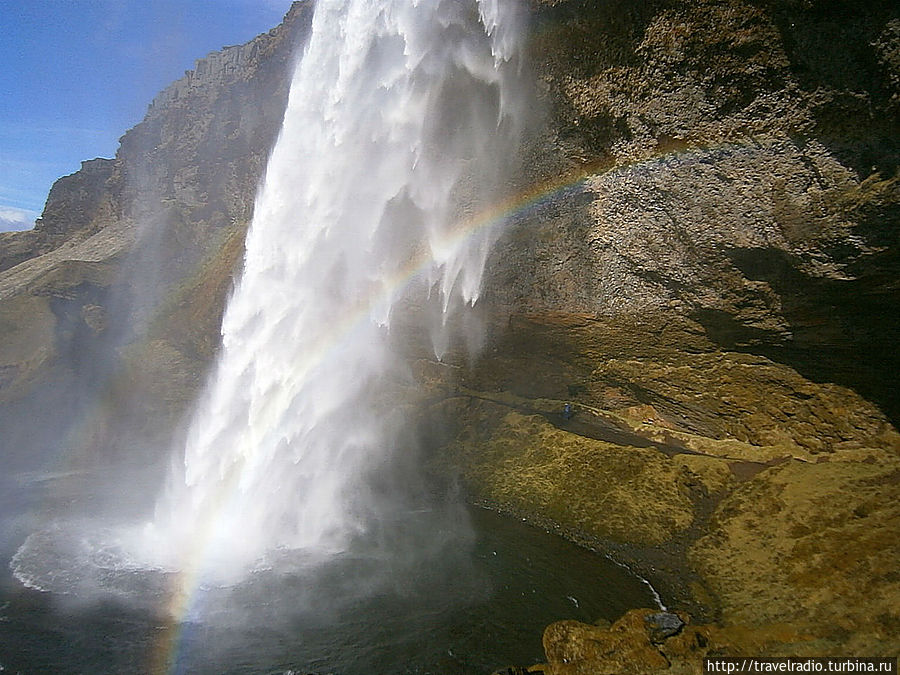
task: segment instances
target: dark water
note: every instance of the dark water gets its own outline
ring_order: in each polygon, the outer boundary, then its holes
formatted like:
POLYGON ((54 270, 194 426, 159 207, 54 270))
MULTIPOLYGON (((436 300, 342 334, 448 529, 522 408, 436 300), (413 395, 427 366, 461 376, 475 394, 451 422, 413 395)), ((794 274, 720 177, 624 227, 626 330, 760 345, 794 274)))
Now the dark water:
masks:
MULTIPOLYGON (((619 566, 523 523, 480 509, 461 510, 458 517, 471 520, 473 534, 462 540, 447 538, 448 546, 416 562, 415 556, 347 555, 312 573, 263 571, 232 588, 199 589, 176 621, 165 610, 163 598, 166 581, 132 572, 116 583, 133 588, 130 592, 85 594, 41 592, 23 587, 4 565, 0 587, 0 664, 7 673, 332 673, 336 675, 447 674, 486 674, 502 666, 542 661, 541 637, 544 626, 558 619, 614 619, 632 607, 655 606, 648 586, 619 566)), ((10 515, 12 492, 6 489, 0 542, 8 562, 33 525, 27 512, 10 515)), ((59 567, 80 564, 62 560, 59 567)))

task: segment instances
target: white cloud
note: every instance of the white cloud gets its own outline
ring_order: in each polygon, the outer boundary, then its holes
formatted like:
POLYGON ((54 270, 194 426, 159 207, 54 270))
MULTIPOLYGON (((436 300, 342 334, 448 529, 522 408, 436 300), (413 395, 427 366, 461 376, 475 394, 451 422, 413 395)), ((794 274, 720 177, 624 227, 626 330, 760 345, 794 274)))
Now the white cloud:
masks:
POLYGON ((0 205, 0 231, 14 231, 32 229, 34 221, 38 216, 36 212, 9 206, 0 205))

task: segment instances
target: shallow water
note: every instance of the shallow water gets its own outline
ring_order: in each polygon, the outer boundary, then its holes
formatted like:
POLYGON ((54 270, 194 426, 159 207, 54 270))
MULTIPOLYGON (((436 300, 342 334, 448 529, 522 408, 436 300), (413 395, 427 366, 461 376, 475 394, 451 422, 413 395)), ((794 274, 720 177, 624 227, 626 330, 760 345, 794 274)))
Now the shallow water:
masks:
MULTIPOLYGON (((173 616, 167 592, 171 580, 162 572, 118 570, 104 593, 87 594, 57 575, 60 592, 42 592, 24 587, 4 565, 0 587, 0 663, 6 672, 101 673, 333 673, 337 675, 412 673, 485 674, 505 665, 542 661, 541 636, 544 626, 558 619, 614 619, 630 608, 655 605, 647 584, 608 560, 516 520, 480 509, 467 509, 460 516, 472 520, 473 538, 415 564, 372 553, 340 556, 313 574, 279 562, 252 575, 238 586, 198 588, 173 616)), ((9 561, 35 526, 33 514, 14 507, 26 504, 25 493, 34 495, 36 483, 21 480, 3 491, 2 553, 9 561)), ((48 568, 41 573, 45 581, 57 574, 76 575, 84 563, 62 560, 54 573, 53 552, 48 550, 31 557, 48 568)), ((410 513, 410 528, 416 520, 429 519, 429 513, 410 513)), ((50 477, 42 486, 64 479, 50 477)), ((89 536, 76 529, 73 538, 89 536)), ((78 502, 69 494, 65 503, 78 502)))

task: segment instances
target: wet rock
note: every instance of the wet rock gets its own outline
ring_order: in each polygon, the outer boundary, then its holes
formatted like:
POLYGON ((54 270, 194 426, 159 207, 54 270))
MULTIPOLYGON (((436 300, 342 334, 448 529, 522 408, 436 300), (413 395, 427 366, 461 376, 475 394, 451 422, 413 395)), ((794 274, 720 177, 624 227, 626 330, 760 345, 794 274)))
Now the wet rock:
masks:
POLYGON ((864 12, 790 2, 752 3, 742 0, 660 3, 557 0, 535 3, 540 30, 534 41, 535 63, 550 110, 551 128, 536 142, 534 170, 557 171, 561 163, 580 179, 577 190, 550 194, 534 218, 523 218, 499 245, 489 265, 488 293, 508 313, 566 312, 628 320, 651 312, 696 320, 711 341, 725 350, 762 354, 797 371, 803 378, 846 385, 873 400, 894 420, 900 419, 900 397, 882 375, 886 366, 897 371, 898 293, 888 280, 898 273, 900 194, 896 174, 900 153, 896 131, 900 97, 897 51, 900 20, 896 9, 877 2, 864 12))
POLYGON ((607 628, 585 624, 575 621, 561 621, 550 625, 544 632, 543 643, 550 675, 600 675, 652 673, 668 668, 669 662, 656 646, 652 644, 646 629, 646 616, 654 610, 633 610, 607 628))
POLYGON ((82 319, 88 327, 92 330, 94 334, 98 335, 107 329, 107 317, 105 308, 103 306, 94 304, 86 304, 82 306, 81 314, 82 319))
POLYGON ((686 624, 681 617, 674 613, 668 612, 661 612, 653 614, 647 615, 645 619, 650 640, 655 644, 660 644, 667 639, 678 634, 686 624))

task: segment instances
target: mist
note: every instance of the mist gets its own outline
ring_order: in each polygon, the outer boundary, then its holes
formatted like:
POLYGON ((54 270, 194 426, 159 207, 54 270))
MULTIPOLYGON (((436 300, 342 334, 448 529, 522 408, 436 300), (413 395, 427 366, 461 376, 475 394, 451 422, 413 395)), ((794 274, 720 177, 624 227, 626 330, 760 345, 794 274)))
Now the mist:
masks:
MULTIPOLYGON (((486 214, 505 190, 518 149, 527 103, 522 84, 522 11, 516 2, 437 2, 415 7, 403 2, 319 2, 318 4, 305 49, 297 58, 282 127, 266 168, 246 240, 243 269, 227 303, 215 365, 183 428, 119 435, 118 459, 105 472, 73 483, 86 498, 84 513, 54 518, 27 537, 10 564, 17 579, 27 587, 83 598, 111 596, 175 615, 190 615, 198 594, 207 593, 205 607, 228 602, 249 583, 270 604, 283 596, 275 579, 304 578, 304 592, 290 601, 323 614, 380 593, 434 595, 435 584, 446 589, 451 575, 478 588, 478 576, 465 572, 474 537, 452 481, 434 481, 421 466, 427 443, 416 417, 418 396, 404 345, 415 344, 439 361, 451 351, 478 348, 481 330, 475 313, 485 261, 504 221, 486 214), (148 439, 167 442, 149 448, 148 439)), ((115 354, 149 328, 162 283, 153 262, 161 258, 165 215, 142 212, 129 289, 144 288, 144 297, 113 297, 108 321, 129 315, 131 322, 100 342, 81 401, 92 401, 118 364, 115 354)), ((469 595, 456 581, 455 598, 469 595)))

